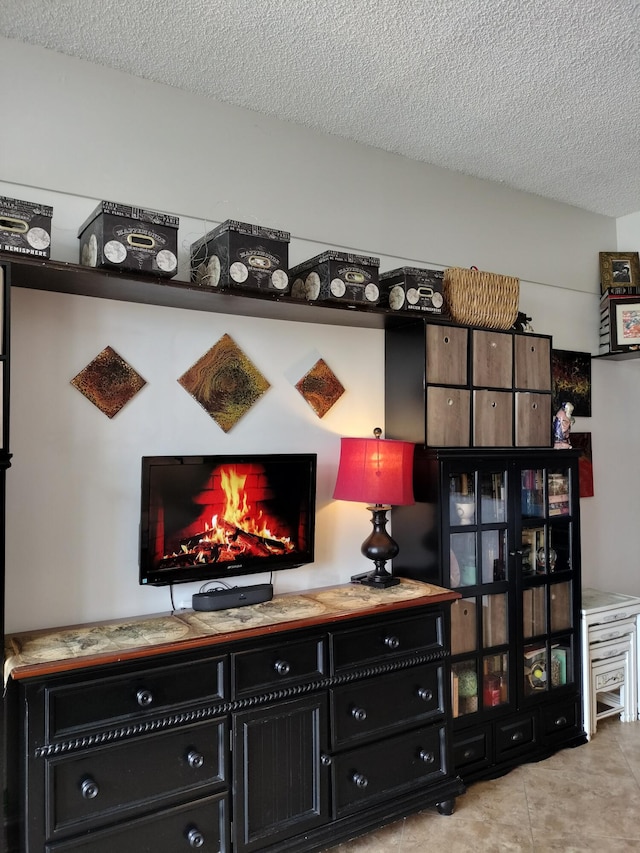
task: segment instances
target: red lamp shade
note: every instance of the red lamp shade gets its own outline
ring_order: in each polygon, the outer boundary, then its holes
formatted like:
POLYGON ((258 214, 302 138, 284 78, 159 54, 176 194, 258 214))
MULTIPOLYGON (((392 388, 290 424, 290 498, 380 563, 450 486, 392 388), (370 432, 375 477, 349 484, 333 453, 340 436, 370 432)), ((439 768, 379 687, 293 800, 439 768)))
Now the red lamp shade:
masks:
POLYGON ((376 438, 343 438, 341 440, 341 451, 337 479, 333 499, 361 502, 368 504, 389 505, 400 505, 414 503, 413 486, 413 463, 414 445, 408 442, 376 438))

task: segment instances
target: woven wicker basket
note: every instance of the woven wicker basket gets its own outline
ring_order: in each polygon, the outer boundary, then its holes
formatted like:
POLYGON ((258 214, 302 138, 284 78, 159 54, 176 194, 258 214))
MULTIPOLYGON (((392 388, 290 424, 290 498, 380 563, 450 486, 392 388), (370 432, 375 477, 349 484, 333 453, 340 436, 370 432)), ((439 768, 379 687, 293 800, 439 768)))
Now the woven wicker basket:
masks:
POLYGON ((457 323, 491 329, 508 329, 512 327, 517 317, 519 297, 519 279, 512 277, 467 268, 449 268, 444 271, 443 289, 446 303, 450 317, 457 323))

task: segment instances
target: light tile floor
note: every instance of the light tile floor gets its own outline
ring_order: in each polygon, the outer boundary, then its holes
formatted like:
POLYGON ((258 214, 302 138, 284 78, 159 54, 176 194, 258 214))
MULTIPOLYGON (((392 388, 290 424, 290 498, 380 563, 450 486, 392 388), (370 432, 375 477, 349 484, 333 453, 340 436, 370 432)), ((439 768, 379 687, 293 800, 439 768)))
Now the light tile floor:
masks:
POLYGON ((545 761, 521 766, 499 779, 474 783, 457 799, 454 815, 442 816, 433 808, 394 823, 378 831, 330 849, 332 853, 467 853, 471 851, 505 851, 543 853, 547 851, 615 853, 640 850, 640 722, 622 723, 615 717, 599 721, 597 731, 591 741, 579 747, 562 750, 545 761))

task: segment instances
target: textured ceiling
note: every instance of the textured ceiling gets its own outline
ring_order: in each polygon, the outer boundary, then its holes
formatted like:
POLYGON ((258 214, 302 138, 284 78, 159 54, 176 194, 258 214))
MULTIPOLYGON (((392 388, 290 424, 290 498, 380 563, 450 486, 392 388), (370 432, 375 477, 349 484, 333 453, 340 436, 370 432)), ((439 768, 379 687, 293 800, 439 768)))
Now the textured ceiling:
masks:
POLYGON ((4 0, 0 5, 0 34, 54 50, 446 168, 494 181, 612 217, 640 210, 640 3, 629 0, 100 0, 4 0))

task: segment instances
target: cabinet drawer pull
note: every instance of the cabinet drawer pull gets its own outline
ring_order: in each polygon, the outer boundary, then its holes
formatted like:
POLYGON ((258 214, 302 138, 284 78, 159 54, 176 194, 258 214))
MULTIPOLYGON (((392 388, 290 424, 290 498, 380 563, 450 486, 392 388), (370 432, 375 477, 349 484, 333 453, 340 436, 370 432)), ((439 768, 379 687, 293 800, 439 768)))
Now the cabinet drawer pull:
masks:
POLYGON ((82 797, 88 800, 96 798, 99 793, 99 787, 93 779, 89 777, 85 777, 81 782, 80 787, 82 797))
POLYGON ((400 642, 398 638, 394 636, 389 636, 384 638, 384 645, 388 648, 392 650, 396 650, 400 647, 400 642))
POLYGON ((554 725, 559 727, 564 726, 567 724, 567 718, 564 716, 558 717, 555 721, 554 725))
POLYGON ((464 750, 463 756, 465 759, 469 759, 475 756, 475 750, 471 748, 464 750))
POLYGON ((420 699, 424 701, 430 701, 433 697, 433 691, 428 688, 419 688, 417 694, 420 699))
POLYGON ((289 662, 281 660, 278 660, 274 665, 275 672, 279 675, 289 675, 291 668, 289 662))
POLYGON ((153 702, 153 694, 147 689, 139 689, 136 694, 136 698, 139 706, 145 708, 150 706, 153 702))
POLYGON ((186 833, 186 837, 188 841, 191 848, 199 848, 203 846, 205 840, 203 834, 195 827, 190 827, 186 833))
POLYGON ((424 750, 420 750, 419 755, 420 760, 427 764, 433 764, 435 760, 435 756, 434 753, 423 749, 424 750))
POLYGON ((194 769, 200 769, 204 764, 204 756, 200 753, 193 749, 188 752, 187 761, 190 767, 194 769))
POLYGON ((359 722, 365 721, 367 718, 367 714, 366 709, 362 708, 355 707, 351 709, 351 714, 354 719, 359 722))
POLYGON ((512 734, 510 740, 513 742, 517 742, 523 740, 524 736, 524 735, 522 731, 517 731, 512 734))
POLYGON ((359 788, 366 788, 368 784, 368 778, 362 774, 355 772, 352 776, 352 780, 355 785, 359 788))
POLYGON ((330 755, 323 753, 322 752, 320 759, 322 765, 326 767, 331 766, 332 762, 332 759, 330 755))

